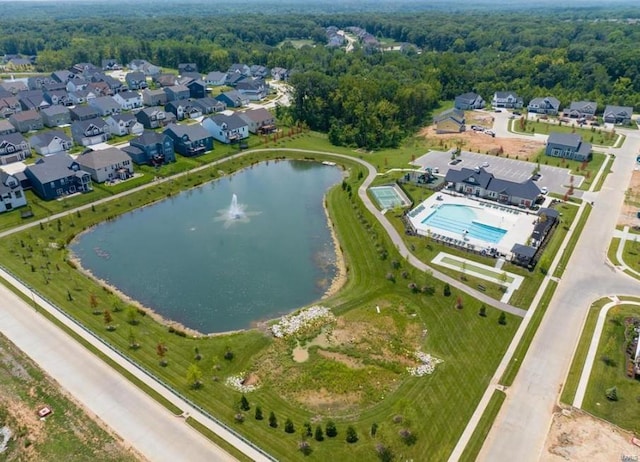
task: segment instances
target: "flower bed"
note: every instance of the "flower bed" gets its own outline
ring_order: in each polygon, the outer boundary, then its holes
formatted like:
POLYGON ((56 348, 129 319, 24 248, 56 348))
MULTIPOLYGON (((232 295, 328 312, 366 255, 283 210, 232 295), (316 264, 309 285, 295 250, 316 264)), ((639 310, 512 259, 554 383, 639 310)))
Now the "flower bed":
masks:
POLYGON ((245 393, 255 391, 258 387, 254 385, 244 385, 246 378, 244 373, 228 377, 226 380, 226 385, 240 392, 245 393))
POLYGON ((414 352, 414 356, 417 360, 421 362, 422 364, 416 367, 408 367, 407 370, 412 376, 421 377, 427 375, 432 374, 435 370, 436 365, 444 361, 431 355, 420 351, 414 352))
POLYGON ((294 334, 306 328, 322 325, 335 319, 329 308, 322 306, 316 305, 302 310, 296 314, 285 316, 276 324, 271 327, 273 335, 278 338, 283 338, 294 334))

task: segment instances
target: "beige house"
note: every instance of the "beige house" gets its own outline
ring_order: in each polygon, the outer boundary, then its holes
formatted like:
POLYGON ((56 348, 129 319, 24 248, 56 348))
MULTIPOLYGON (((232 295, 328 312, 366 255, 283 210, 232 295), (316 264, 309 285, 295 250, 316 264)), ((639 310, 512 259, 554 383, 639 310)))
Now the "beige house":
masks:
POLYGON ((103 150, 88 151, 77 157, 76 161, 84 171, 90 173, 93 181, 101 183, 118 179, 123 180, 133 176, 133 166, 132 161, 129 155, 123 151, 117 148, 108 148, 103 150))

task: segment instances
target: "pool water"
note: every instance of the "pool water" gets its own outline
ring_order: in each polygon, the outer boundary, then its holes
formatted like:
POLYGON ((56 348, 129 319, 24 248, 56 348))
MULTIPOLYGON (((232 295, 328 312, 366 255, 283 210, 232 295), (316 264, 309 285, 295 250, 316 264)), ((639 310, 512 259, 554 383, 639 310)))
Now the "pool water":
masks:
POLYGON ((470 207, 464 205, 448 204, 443 204, 421 222, 425 225, 445 231, 453 232, 461 235, 465 233, 468 237, 492 243, 498 243, 506 233, 506 230, 479 222, 476 212, 470 207))

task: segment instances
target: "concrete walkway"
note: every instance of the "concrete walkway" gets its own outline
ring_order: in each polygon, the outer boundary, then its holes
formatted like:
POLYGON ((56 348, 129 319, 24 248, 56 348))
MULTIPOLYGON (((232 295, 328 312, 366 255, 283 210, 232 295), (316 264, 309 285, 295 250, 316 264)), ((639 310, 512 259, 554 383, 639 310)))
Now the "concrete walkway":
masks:
POLYGON ((616 251, 617 266, 623 271, 630 273, 634 278, 640 279, 640 272, 639 272, 628 266, 624 260, 624 249, 627 241, 640 241, 640 236, 635 234, 629 233, 629 227, 624 225, 623 231, 615 229, 613 238, 620 238, 616 251), (633 235, 633 239, 631 238, 633 235))
POLYGON ((600 340, 608 312, 612 307, 620 305, 629 305, 640 306, 640 302, 626 301, 620 301, 616 298, 611 302, 605 305, 600 311, 592 337, 587 355, 573 401, 573 406, 577 408, 582 408, 582 405, 595 359, 597 352, 600 340))

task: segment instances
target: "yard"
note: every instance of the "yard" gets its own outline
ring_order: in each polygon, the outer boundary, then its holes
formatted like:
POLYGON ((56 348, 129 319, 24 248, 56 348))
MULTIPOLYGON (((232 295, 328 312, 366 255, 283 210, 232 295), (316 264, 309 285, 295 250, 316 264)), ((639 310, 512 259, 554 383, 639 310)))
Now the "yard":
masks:
POLYGON ((597 146, 613 146, 621 135, 617 135, 614 130, 607 130, 602 127, 597 127, 583 128, 579 127, 576 121, 572 121, 569 123, 557 123, 557 119, 549 119, 549 121, 539 120, 528 120, 524 117, 513 120, 510 127, 514 133, 531 134, 537 133, 546 135, 553 132, 566 133, 574 133, 582 136, 582 140, 597 146))

